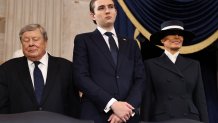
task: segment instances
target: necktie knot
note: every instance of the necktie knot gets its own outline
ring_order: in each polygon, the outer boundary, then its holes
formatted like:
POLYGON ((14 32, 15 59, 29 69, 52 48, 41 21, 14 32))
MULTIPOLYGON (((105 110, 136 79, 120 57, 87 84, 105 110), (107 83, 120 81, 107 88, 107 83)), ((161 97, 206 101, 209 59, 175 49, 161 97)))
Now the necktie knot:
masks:
POLYGON ((105 35, 109 37, 113 35, 113 33, 109 32, 105 32, 105 35))
POLYGON ((42 62, 38 61, 34 61, 33 63, 35 64, 35 67, 39 67, 37 66, 42 62))
POLYGON ((112 38, 113 33, 109 32, 106 32, 105 35, 108 36, 109 46, 110 44, 110 49, 113 60, 116 66, 117 62, 118 48, 115 41, 113 37, 112 38))

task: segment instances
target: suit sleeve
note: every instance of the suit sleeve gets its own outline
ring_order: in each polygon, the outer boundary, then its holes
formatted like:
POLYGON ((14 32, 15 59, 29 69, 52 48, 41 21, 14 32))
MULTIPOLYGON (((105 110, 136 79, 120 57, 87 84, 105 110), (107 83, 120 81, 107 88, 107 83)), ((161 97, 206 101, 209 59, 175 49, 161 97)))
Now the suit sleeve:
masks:
POLYGON ((197 69, 198 67, 198 75, 199 75, 197 84, 194 92, 194 97, 193 95, 195 103, 199 111, 200 116, 200 120, 206 123, 209 123, 208 117, 207 106, 206 101, 204 88, 203 83, 201 72, 200 64, 198 62, 197 66, 198 64, 197 69))
POLYGON ((69 73, 69 84, 68 89, 69 87, 68 92, 68 100, 70 101, 66 102, 70 104, 68 104, 69 106, 68 110, 67 108, 69 115, 70 116, 71 116, 75 118, 79 118, 80 110, 80 100, 78 87, 77 89, 74 82, 73 83, 72 64, 68 67, 70 68, 66 68, 65 70, 70 69, 68 73, 69 73))
POLYGON ((93 81, 90 75, 90 71, 89 69, 90 65, 88 57, 89 57, 87 44, 86 44, 85 40, 91 41, 88 37, 84 37, 84 35, 78 35, 75 37, 74 44, 73 63, 73 68, 74 80, 76 85, 89 99, 97 105, 99 109, 103 111, 109 100, 113 97, 105 91, 93 81))
POLYGON ((5 80, 6 76, 3 68, 3 65, 1 65, 0 68, 0 114, 4 114, 8 113, 8 104, 9 106, 8 101, 8 87, 6 82, 6 78, 5 80))
POLYGON ((144 121, 150 121, 150 117, 152 106, 153 92, 153 88, 151 76, 150 71, 149 61, 147 60, 145 61, 144 62, 146 76, 146 80, 145 87, 146 87, 143 95, 142 102, 140 110, 141 115, 140 116, 141 120, 144 121))
POLYGON ((135 56, 134 59, 134 63, 133 80, 133 84, 134 82, 133 86, 130 91, 127 99, 127 103, 128 101, 133 107, 138 108, 139 108, 139 107, 141 103, 142 97, 143 91, 144 93, 145 83, 145 72, 144 65, 142 59, 141 53, 138 45, 136 41, 133 41, 134 51, 135 56))

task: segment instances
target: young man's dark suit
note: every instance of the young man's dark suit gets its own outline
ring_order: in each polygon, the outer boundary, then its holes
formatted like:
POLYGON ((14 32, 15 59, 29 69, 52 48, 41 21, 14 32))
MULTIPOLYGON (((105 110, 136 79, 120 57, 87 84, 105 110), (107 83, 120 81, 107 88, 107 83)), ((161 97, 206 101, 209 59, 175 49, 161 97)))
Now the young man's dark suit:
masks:
POLYGON ((0 113, 16 113, 30 111, 35 111, 39 110, 48 111, 59 113, 76 117, 78 114, 78 101, 79 97, 73 84, 72 75, 72 62, 61 58, 54 57, 50 55, 48 57, 48 69, 46 83, 44 87, 41 104, 38 105, 34 92, 34 90, 30 74, 26 57, 22 57, 13 59, 8 61, 1 65, 0 72, 0 113))
POLYGON ((204 93, 204 89, 201 74, 200 65, 197 61, 187 58, 185 58, 179 54, 175 63, 175 64, 167 57, 165 53, 160 57, 159 57, 145 61, 146 77, 149 79, 145 82, 148 82, 146 88, 145 96, 142 106, 142 110, 141 114, 144 121, 162 121, 171 119, 176 118, 185 118, 203 121, 204 122, 208 122, 207 109, 204 93))
MULTIPOLYGON (((104 109, 111 98, 115 98, 119 101, 126 101, 134 107, 138 109, 141 102, 141 98, 144 84, 145 76, 144 68, 139 48, 134 40, 131 40, 118 36, 119 48, 117 67, 114 63, 109 49, 103 37, 97 29, 93 32, 82 34, 77 35, 75 38, 73 65, 74 75, 76 84, 81 90, 83 92, 81 117, 84 119, 94 119, 100 123, 104 123, 109 117, 112 114, 110 113, 105 114, 104 109)), ((134 116, 135 119, 138 116, 134 116)))

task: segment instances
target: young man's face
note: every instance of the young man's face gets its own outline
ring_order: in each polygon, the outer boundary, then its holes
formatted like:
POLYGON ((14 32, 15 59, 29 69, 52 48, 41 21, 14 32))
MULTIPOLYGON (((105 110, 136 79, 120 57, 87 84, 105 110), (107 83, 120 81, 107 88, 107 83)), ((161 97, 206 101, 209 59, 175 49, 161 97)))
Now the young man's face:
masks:
POLYGON ((164 37, 161 41, 163 44, 165 49, 170 52, 175 52, 179 51, 179 50, 182 46, 184 38, 182 37, 184 36, 176 35, 168 35, 164 37))
POLYGON ((111 0, 96 0, 94 3, 94 13, 91 13, 91 16, 94 21, 96 21, 96 24, 101 27, 110 27, 114 25, 115 19, 116 19, 117 11, 115 8, 114 2, 111 0))

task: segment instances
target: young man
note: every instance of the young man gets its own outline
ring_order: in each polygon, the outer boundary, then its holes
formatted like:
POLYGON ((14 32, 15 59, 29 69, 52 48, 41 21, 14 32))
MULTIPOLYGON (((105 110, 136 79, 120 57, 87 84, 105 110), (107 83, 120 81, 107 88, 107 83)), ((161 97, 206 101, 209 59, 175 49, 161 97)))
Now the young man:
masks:
POLYGON ((17 113, 31 111, 49 111, 63 114, 71 116, 76 117, 78 116, 79 104, 79 98, 78 91, 76 91, 73 81, 72 72, 72 62, 62 58, 54 57, 50 55, 46 52, 47 42, 47 34, 44 28, 38 24, 30 24, 22 28, 19 35, 22 46, 22 49, 24 56, 22 57, 12 59, 2 64, 0 70, 0 113, 17 113))
POLYGON ((97 123, 107 123, 108 121, 112 123, 126 122, 137 123, 139 120, 138 114, 138 110, 139 106, 140 106, 145 79, 145 74, 142 60, 141 55, 139 48, 137 44, 134 40, 128 39, 117 34, 114 28, 114 23, 116 18, 117 12, 113 0, 91 0, 90 5, 90 14, 92 19, 97 26, 97 29, 93 32, 76 35, 74 43, 73 67, 74 73, 74 80, 76 84, 83 94, 82 96, 81 113, 81 118, 84 119, 94 120, 97 123))
POLYGON ((141 112, 142 120, 147 121, 162 121, 174 119, 190 119, 194 120, 201 121, 208 123, 208 119, 207 108, 204 90, 199 62, 182 56, 178 53, 183 44, 191 40, 195 37, 194 34, 188 31, 184 30, 183 23, 180 21, 166 21, 161 24, 161 31, 155 33, 151 35, 150 40, 152 42, 159 45, 163 45, 165 50, 163 54, 159 57, 155 58, 145 61, 146 74, 147 80, 146 92, 144 96, 145 97, 142 105, 141 112))

